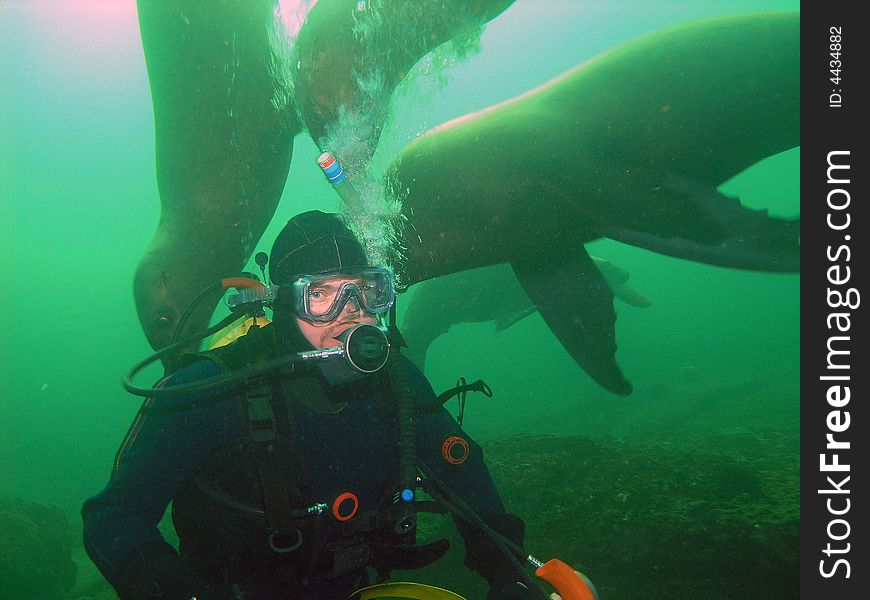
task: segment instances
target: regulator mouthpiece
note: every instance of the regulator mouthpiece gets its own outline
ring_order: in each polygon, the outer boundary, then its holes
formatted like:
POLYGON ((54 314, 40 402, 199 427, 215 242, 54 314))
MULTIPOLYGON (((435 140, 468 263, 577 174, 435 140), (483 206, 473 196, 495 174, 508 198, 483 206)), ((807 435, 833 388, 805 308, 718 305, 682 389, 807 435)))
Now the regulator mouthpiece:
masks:
POLYGON ((377 326, 368 324, 362 324, 350 328, 341 333, 337 338, 344 343, 344 357, 348 364, 354 369, 362 373, 372 373, 381 369, 386 363, 389 356, 390 346, 385 332, 377 326))
POLYGON ((344 344, 338 348, 298 353, 305 360, 315 360, 318 368, 325 379, 332 387, 357 380, 382 368, 387 362, 390 346, 385 332, 375 325, 361 324, 348 329, 335 337, 344 344))

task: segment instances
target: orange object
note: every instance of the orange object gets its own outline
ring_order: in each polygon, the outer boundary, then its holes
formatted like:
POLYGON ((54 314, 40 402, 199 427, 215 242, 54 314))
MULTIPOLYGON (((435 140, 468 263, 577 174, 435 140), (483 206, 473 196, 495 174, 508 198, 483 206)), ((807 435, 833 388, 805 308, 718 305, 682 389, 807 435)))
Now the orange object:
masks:
POLYGON ((564 600, 596 600, 594 595, 584 580, 576 574, 573 568, 559 559, 552 559, 536 569, 535 574, 553 586, 564 600))
POLYGON ((346 521, 352 518, 357 512, 359 505, 358 499, 352 492, 344 492, 335 499, 332 505, 332 515, 339 521, 346 521), (352 501, 353 507, 349 514, 342 514, 341 509, 341 505, 348 500, 352 501))
POLYGON ((443 441, 442 446, 442 456, 448 463, 457 465, 463 463, 468 458, 470 450, 468 442, 463 438, 459 436, 450 436, 443 441))
POLYGON ((329 152, 324 152, 318 157, 317 162, 320 167, 325 170, 333 165, 336 161, 333 155, 329 152))
POLYGON ((221 279, 221 282, 223 289, 227 289, 231 287, 245 287, 250 288, 265 287, 264 284, 255 279, 240 277, 233 277, 221 279))

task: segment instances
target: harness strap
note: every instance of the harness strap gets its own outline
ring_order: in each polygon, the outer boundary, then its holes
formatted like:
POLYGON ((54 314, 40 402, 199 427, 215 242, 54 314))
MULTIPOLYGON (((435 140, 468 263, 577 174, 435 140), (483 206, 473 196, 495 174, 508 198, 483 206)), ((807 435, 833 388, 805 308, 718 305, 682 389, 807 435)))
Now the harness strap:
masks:
POLYGON ((304 506, 305 500, 295 478, 287 478, 289 455, 295 456, 292 446, 292 426, 290 412, 284 404, 280 389, 280 383, 272 380, 249 381, 244 391, 241 409, 242 422, 252 441, 252 451, 263 496, 264 517, 266 521, 270 548, 277 553, 293 552, 303 544, 302 534, 294 517, 298 512, 293 508, 304 506))

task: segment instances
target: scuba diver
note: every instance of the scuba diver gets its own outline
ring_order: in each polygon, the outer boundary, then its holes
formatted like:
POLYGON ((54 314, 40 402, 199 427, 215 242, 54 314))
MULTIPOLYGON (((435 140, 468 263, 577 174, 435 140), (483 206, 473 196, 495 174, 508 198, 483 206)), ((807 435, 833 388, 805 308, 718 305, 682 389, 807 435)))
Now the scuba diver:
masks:
MULTIPOLYGON (((181 368, 158 383, 144 403, 119 449, 108 485, 82 505, 85 550, 122 599, 253 600, 293 599, 330 600, 347 597, 368 582, 369 568, 383 581, 391 570, 420 568, 446 553, 447 540, 415 545, 416 511, 428 508, 441 512, 435 502, 418 499, 415 489, 425 477, 432 499, 451 500, 463 509, 451 513, 466 545, 466 564, 490 582, 489 600, 533 598, 517 571, 517 560, 503 551, 506 543, 521 554, 525 527, 520 517, 508 514, 485 464, 481 447, 468 437, 438 399, 426 377, 397 351, 390 352, 380 368, 335 368, 337 361, 287 362, 284 369, 257 370, 258 365, 288 356, 310 356, 351 344, 347 331, 368 327, 383 332, 395 297, 393 272, 370 264, 361 245, 337 215, 313 211, 294 216, 276 238, 269 259, 269 276, 274 294, 272 322, 253 327, 232 343, 206 352, 186 355, 181 368), (163 538, 157 526, 170 501, 179 552, 163 538)), ((379 341, 365 340, 357 345, 378 352, 379 341)))

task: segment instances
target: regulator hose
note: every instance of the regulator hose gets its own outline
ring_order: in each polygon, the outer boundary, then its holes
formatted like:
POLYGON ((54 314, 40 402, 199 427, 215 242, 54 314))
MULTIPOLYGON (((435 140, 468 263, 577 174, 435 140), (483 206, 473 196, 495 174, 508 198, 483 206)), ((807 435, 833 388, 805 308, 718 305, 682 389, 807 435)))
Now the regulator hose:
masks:
POLYGON ((395 526, 396 533, 405 534, 417 525, 414 504, 417 482, 417 463, 416 444, 417 428, 416 389, 412 381, 408 366, 396 353, 391 358, 387 368, 398 403, 399 456, 399 488, 401 515, 395 526))

